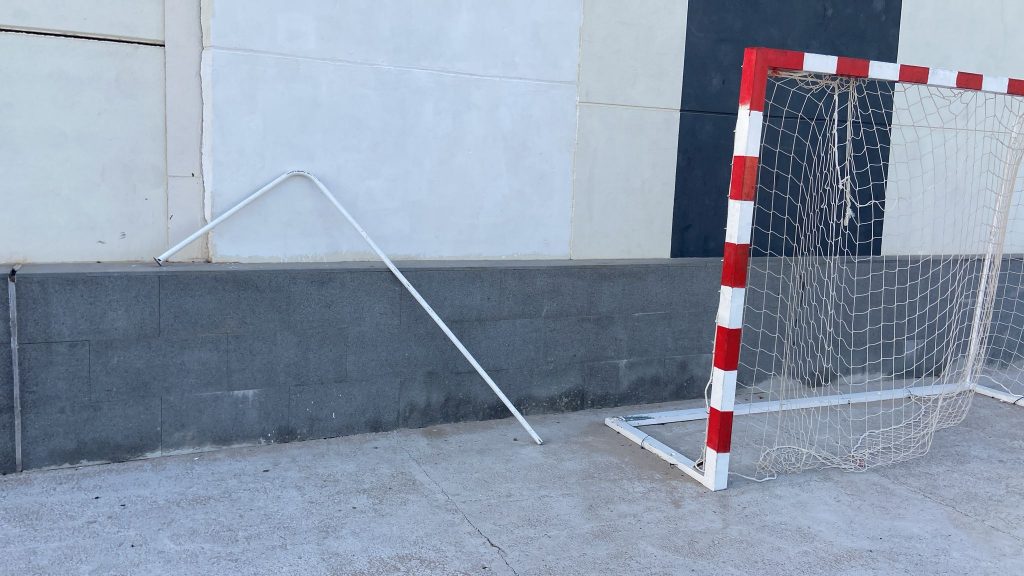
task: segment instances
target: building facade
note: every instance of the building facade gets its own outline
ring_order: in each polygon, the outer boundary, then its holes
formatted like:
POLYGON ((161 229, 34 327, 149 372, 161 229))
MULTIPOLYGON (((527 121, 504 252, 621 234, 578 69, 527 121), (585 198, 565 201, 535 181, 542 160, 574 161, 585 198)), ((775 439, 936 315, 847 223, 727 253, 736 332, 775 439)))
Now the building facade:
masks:
MULTIPOLYGON (((16 341, 0 355, 0 406, 0 471, 11 471, 20 452, 25 469, 124 459, 235 444, 294 440, 505 415, 500 405, 361 241, 307 181, 289 181, 174 257, 179 262, 213 262, 157 269, 150 260, 282 173, 302 169, 318 176, 421 290, 514 401, 528 413, 699 397, 709 374, 742 48, 757 45, 1024 77, 1023 38, 1012 25, 1024 16, 1024 5, 1012 0, 917 0, 860 2, 784 0, 343 0, 0 0, 0 262, 25 265, 16 278, 16 302, 0 294, 0 317, 18 320, 0 323, 0 339, 16 341)), ((1010 228, 1011 243, 1023 244, 1024 232, 1010 228)))

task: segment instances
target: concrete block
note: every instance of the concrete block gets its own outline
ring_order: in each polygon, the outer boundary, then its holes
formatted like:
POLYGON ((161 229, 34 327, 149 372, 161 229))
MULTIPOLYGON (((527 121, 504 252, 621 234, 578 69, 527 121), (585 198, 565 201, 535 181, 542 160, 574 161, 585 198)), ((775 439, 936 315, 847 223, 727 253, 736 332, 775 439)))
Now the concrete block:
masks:
POLYGON ((286 274, 264 274, 260 272, 241 271, 237 272, 181 272, 160 278, 160 331, 162 335, 179 336, 216 333, 248 333, 272 330, 289 320, 290 288, 286 274))
POLYGON ((545 319, 544 336, 544 356, 546 364, 570 364, 592 362, 604 360, 617 360, 625 358, 626 325, 622 318, 607 316, 586 316, 581 317, 545 319))
MULTIPOLYGON (((402 427, 420 427, 438 423, 488 419, 509 417, 510 413, 480 377, 474 373, 451 375, 430 373, 403 380, 402 397, 402 427)), ((574 411, 588 408, 592 387, 599 393, 607 381, 587 380, 587 364, 563 364, 558 365, 540 365, 524 368, 488 371, 491 376, 516 407, 524 414, 533 414, 574 411)))
POLYGON ((13 385, 12 358, 10 345, 9 312, 6 273, 11 268, 5 265, 0 265, 0 270, 5 273, 0 279, 0 474, 10 473, 15 470, 14 443, 13 404, 13 385))
POLYGON ((53 342, 78 340, 157 337, 159 328, 159 292, 157 276, 148 274, 35 274, 24 272, 17 276, 20 343, 53 342))
POLYGON ((663 300, 652 300, 656 295, 648 293, 646 282, 649 278, 646 266, 627 266, 620 267, 614 266, 597 267, 581 275, 579 279, 588 283, 589 287, 577 297, 583 297, 584 311, 576 316, 616 316, 629 313, 667 310, 663 300), (643 306, 639 310, 634 307, 639 304, 643 306))
POLYGON ((610 288, 608 295, 614 297, 617 304, 615 314, 630 314, 667 311, 691 316, 689 323, 695 323, 704 317, 714 322, 714 312, 709 316, 707 310, 717 310, 721 273, 721 261, 717 259, 708 259, 686 266, 640 266, 630 269, 615 271, 622 277, 618 285, 610 288))
POLYGON ((363 326, 349 332, 347 351, 347 373, 349 379, 369 383, 394 376, 406 376, 433 370, 449 374, 465 363, 464 359, 438 327, 424 313, 424 319, 411 326, 390 327, 386 326, 363 326))
MULTIPOLYGON (((435 370, 402 379, 400 427, 422 427, 442 423, 510 417, 510 412, 481 378, 475 373, 446 374, 435 370)), ((549 366, 543 365, 505 370, 488 370, 489 375, 523 414, 531 414, 579 410, 585 407, 586 395, 582 364, 549 366)))
POLYGON ((711 367, 711 354, 696 354, 694 355, 631 359, 617 362, 606 362, 587 364, 585 371, 587 382, 587 408, 594 408, 632 404, 651 403, 702 397, 711 367))
POLYGON ((627 318, 626 355, 631 358, 636 357, 658 357, 668 355, 680 349, 680 344, 676 339, 677 323, 681 320, 670 312, 635 313, 627 318))
POLYGON ((0 265, 0 271, 5 272, 0 279, 0 413, 10 409, 12 404, 13 384, 12 361, 9 315, 10 311, 8 303, 8 287, 6 277, 9 267, 0 265))
POLYGON ((716 320, 720 294, 722 266, 721 260, 715 258, 704 260, 693 266, 675 268, 665 271, 668 278, 664 283, 666 291, 671 293, 665 297, 671 299, 669 310, 684 317, 685 325, 699 332, 709 325, 713 325, 716 320))
MULTIPOLYGON (((27 411, 38 453, 32 467, 133 458, 140 454, 321 437, 508 416, 504 406, 421 309, 405 307, 401 290, 380 268, 282 268, 226 271, 176 270, 134 276, 160 280, 164 334, 109 338, 109 327, 87 342, 37 342, 24 345, 27 411), (68 440, 78 426, 85 430, 86 446, 68 440), (122 441, 115 437, 116 425, 123 420, 130 431, 122 441)), ((449 325, 524 413, 558 412, 623 403, 671 399, 683 394, 699 394, 708 371, 688 354, 709 350, 718 279, 718 261, 682 263, 515 265, 413 269, 456 316, 449 325), (701 385, 688 388, 699 371, 701 385)), ((73 280, 116 279, 134 275, 129 271, 105 270, 106 277, 78 275, 73 280)), ((0 471, 4 465, 4 414, 0 405, 0 471)), ((61 300, 50 295, 53 317, 59 317, 61 300)), ((35 279, 61 278, 51 270, 30 275, 35 279)), ((65 334, 83 333, 83 328, 73 324, 65 334)), ((119 303, 120 294, 113 294, 105 302, 119 303)))
MULTIPOLYGON (((451 330, 463 343, 478 362, 487 370, 531 367, 541 363, 543 356, 544 321, 540 318, 526 319, 492 320, 473 322, 457 322, 450 324, 451 330)), ((455 363, 454 370, 460 372, 475 371, 468 361, 463 358, 455 363)), ((453 344, 445 342, 449 347, 454 348, 453 344)))
POLYGON ((525 414, 532 414, 575 411, 586 408, 589 391, 585 379, 584 364, 557 364, 555 365, 541 365, 528 368, 509 371, 500 384, 516 406, 525 414))
POLYGON ((701 322, 697 319, 682 314, 667 312, 633 314, 625 318, 626 326, 626 358, 635 358, 674 356, 710 352, 714 334, 714 321, 701 322))
MULTIPOLYGON (((612 264, 598 265, 576 262, 552 266, 483 264, 475 267, 437 270, 410 270, 407 275, 432 306, 446 321, 602 315, 637 312, 634 306, 643 305, 642 311, 658 311, 670 309, 671 304, 686 301, 685 286, 668 286, 656 293, 658 300, 652 300, 653 294, 637 289, 638 284, 644 284, 644 290, 653 290, 657 285, 666 283, 666 275, 685 278, 692 273, 690 268, 667 261, 662 264, 612 264)), ((403 298, 403 320, 416 322, 427 317, 413 298, 403 298)), ((714 274, 720 273, 720 262, 715 267, 714 274)))
POLYGON ((349 331, 341 328, 323 331, 298 333, 282 331, 262 333, 258 335, 228 336, 227 367, 227 377, 231 389, 238 390, 296 386, 343 384, 347 378, 349 331))
POLYGON ((19 363, 22 407, 26 415, 35 412, 53 411, 58 407, 69 408, 90 401, 90 342, 58 342, 48 343, 27 344, 19 346, 19 363))
POLYGON ((603 294, 602 290, 607 289, 603 277, 608 275, 596 269, 587 267, 567 266, 566 267, 510 269, 502 272, 503 280, 503 289, 507 295, 510 312, 517 317, 530 318, 547 317, 579 316, 602 313, 612 305, 608 300, 600 300, 595 295, 603 294))
POLYGON ((154 455, 160 451, 161 421, 161 404, 159 398, 135 398, 125 402, 92 402, 73 405, 56 406, 50 409, 25 413, 23 421, 23 461, 25 469, 29 469, 86 463, 121 461, 154 455))
POLYGON ((259 444, 291 441, 297 437, 289 421, 289 391, 285 388, 264 389, 190 394, 164 397, 162 413, 162 447, 164 451, 177 451, 243 444, 259 444))
POLYGON ((547 268, 525 269, 511 269, 504 272, 506 279, 504 285, 516 317, 543 317, 547 318, 610 315, 663 311, 669 310, 687 299, 686 289, 688 285, 670 285, 667 278, 685 278, 691 273, 689 267, 667 261, 660 265, 640 264, 588 265, 573 264, 547 268))
POLYGON ((332 328, 365 325, 397 325, 401 319, 399 301, 401 286, 384 270, 290 270, 284 269, 269 271, 199 272, 172 274, 161 277, 161 334, 178 336, 207 333, 257 334, 281 331, 300 333, 332 328))
POLYGON ((623 364, 622 381, 628 397, 620 399, 619 403, 650 403, 702 397, 706 383, 711 372, 711 353, 696 354, 665 357, 659 361, 655 359, 630 359, 623 364))
POLYGON ((299 439, 316 439, 371 432, 378 432, 396 429, 399 425, 399 395, 401 384, 399 378, 382 378, 370 385, 354 382, 341 382, 329 385, 291 387, 290 395, 290 425, 299 439))
MULTIPOLYGON (((406 276, 437 313, 447 322, 463 320, 487 320, 517 317, 516 297, 505 288, 510 270, 503 266, 483 264, 470 268, 411 270, 405 272, 406 276)), ((401 298, 403 322, 418 322, 429 318, 418 303, 409 294, 403 294, 401 298)))
POLYGON ((103 401, 124 398, 160 396, 166 394, 183 394, 215 391, 227 388, 228 377, 227 364, 227 335, 201 335, 188 338, 168 338, 121 340, 97 340, 91 342, 89 360, 90 387, 92 400, 103 401))
POLYGON ((16 461, 15 456, 13 411, 9 409, 5 410, 0 410, 0 475, 10 473, 16 471, 16 461))
POLYGON ((9 265, 0 264, 0 293, 0 342, 10 342, 9 308, 8 289, 8 275, 11 269, 9 265))
MULTIPOLYGON (((501 418, 508 415, 508 411, 483 380, 475 372, 454 374, 436 371, 426 371, 418 375, 405 377, 401 380, 399 426, 417 428, 443 423, 501 418)), ((507 371, 495 371, 490 374, 500 387, 505 388, 507 371)), ((511 394, 510 390, 505 390, 506 394, 511 394)))
POLYGON ((581 367, 583 385, 586 391, 586 408, 595 408, 618 405, 613 402, 621 396, 621 373, 625 359, 587 363, 581 367))

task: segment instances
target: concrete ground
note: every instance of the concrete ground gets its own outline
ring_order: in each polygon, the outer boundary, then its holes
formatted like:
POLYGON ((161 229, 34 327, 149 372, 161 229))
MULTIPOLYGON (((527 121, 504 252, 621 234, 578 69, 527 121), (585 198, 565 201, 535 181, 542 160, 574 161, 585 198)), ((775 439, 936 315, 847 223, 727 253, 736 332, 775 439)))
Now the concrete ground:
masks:
POLYGON ((538 448, 511 419, 290 444, 242 448, 111 465, 11 475, 0 479, 0 574, 519 574, 1024 574, 1024 410, 979 397, 963 426, 940 432, 929 456, 900 466, 859 474, 826 471, 787 476, 762 485, 737 479, 728 491, 712 494, 602 425, 603 417, 658 408, 601 410, 530 418, 549 443, 538 448))

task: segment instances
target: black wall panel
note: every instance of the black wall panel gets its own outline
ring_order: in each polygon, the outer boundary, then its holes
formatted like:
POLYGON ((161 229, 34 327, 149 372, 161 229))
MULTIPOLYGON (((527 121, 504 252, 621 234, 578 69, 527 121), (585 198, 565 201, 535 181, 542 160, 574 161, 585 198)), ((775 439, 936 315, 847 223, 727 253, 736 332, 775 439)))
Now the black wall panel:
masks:
MULTIPOLYGON (((806 81, 774 77, 768 81, 765 109, 751 256, 794 256, 798 238, 802 254, 857 256, 880 255, 881 247, 886 176, 889 159, 894 83, 862 80, 827 83, 808 90, 806 81), (838 171, 833 160, 832 145, 838 158, 849 158, 838 171), (849 182, 850 202, 840 188, 843 181, 849 182), (856 94, 851 110, 849 92, 852 88, 856 94)), ((724 195, 714 196, 720 204, 724 195)))
POLYGON ((691 0, 688 9, 671 255, 675 257, 721 257, 726 214, 726 203, 743 49, 749 46, 761 46, 891 61, 897 56, 901 2, 882 0, 855 2, 836 0, 691 0))

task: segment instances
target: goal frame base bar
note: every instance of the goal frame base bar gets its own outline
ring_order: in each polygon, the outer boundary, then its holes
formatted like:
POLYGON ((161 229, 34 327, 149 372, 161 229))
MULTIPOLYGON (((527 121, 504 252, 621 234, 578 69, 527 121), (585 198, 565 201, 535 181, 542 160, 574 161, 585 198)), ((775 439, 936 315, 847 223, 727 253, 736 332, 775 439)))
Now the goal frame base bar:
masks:
MULTIPOLYGON (((676 467, 712 491, 722 490, 727 487, 728 461, 723 470, 705 471, 705 463, 709 460, 706 455, 703 463, 689 458, 640 429, 645 426, 660 425, 708 419, 709 408, 689 409, 644 413, 627 416, 606 418, 605 424, 640 446, 676 467)), ((801 398, 783 401, 770 401, 736 404, 733 413, 737 415, 748 415, 811 408, 848 405, 907 398, 914 396, 922 397, 971 391, 1010 404, 1024 407, 1024 396, 1012 394, 985 386, 975 385, 940 384, 891 390, 801 398)), ((717 459, 728 458, 727 453, 717 455, 717 459)))

